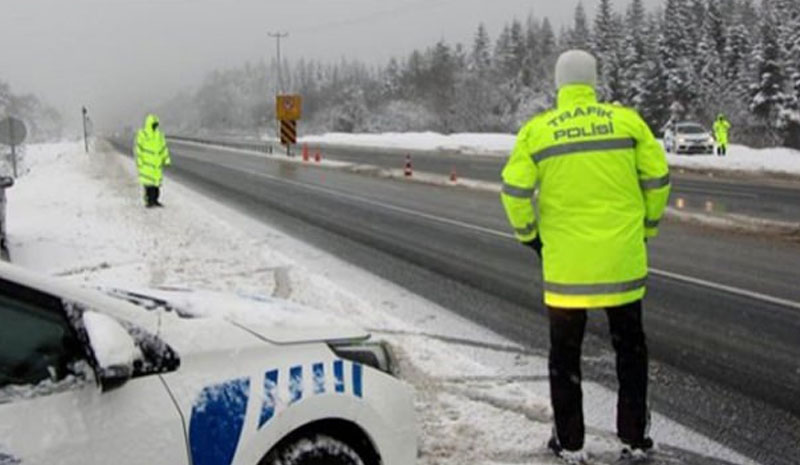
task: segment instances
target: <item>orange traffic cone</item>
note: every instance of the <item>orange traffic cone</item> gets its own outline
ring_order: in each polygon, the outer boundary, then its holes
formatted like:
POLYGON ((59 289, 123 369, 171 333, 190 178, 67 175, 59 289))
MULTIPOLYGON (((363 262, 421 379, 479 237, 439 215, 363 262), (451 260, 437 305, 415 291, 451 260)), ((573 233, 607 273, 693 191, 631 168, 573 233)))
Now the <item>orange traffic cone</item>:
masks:
POLYGON ((410 177, 413 175, 413 171, 411 157, 409 153, 406 157, 405 165, 404 170, 404 174, 406 177, 410 177))
POLYGON ((321 157, 320 150, 318 149, 316 149, 314 159, 316 163, 320 163, 321 161, 321 157))
POLYGON ((453 166, 450 173, 450 181, 454 183, 458 182, 457 181, 457 174, 455 166, 453 166))
POLYGON ((308 162, 309 160, 309 150, 307 144, 304 144, 303 147, 302 156, 303 162, 308 162))

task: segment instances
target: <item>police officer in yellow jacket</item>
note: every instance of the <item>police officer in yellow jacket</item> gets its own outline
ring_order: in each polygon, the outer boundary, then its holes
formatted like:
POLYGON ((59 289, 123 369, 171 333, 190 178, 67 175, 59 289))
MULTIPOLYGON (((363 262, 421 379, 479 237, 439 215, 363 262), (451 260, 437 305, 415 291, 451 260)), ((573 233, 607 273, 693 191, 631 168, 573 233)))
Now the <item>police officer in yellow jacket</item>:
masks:
POLYGON ((728 137, 730 127, 730 123, 723 114, 719 114, 713 125, 714 136, 717 144, 717 155, 724 156, 727 154, 728 137))
POLYGON ((140 184, 144 185, 145 195, 145 204, 147 208, 164 206, 159 202, 160 188, 163 177, 163 167, 171 164, 169 152, 164 134, 159 129, 159 120, 157 116, 150 114, 145 119, 144 127, 137 132, 135 146, 135 152, 140 184))
POLYGON ((644 456, 654 443, 647 435, 648 411, 646 402, 648 355, 642 323, 642 303, 648 271, 646 240, 655 236, 668 199, 670 187, 668 167, 663 149, 637 112, 624 106, 598 103, 596 96, 597 65, 593 55, 575 49, 562 54, 556 65, 557 107, 535 117, 520 130, 514 149, 502 173, 503 181, 502 201, 517 239, 537 251, 543 262, 544 300, 549 314, 551 346, 549 360, 551 398, 555 419, 554 435, 547 447, 570 464, 585 461, 580 359, 588 309, 605 308, 608 317, 613 346, 616 352, 619 387, 617 428, 624 454, 644 456), (531 199, 537 190, 536 210, 531 199))

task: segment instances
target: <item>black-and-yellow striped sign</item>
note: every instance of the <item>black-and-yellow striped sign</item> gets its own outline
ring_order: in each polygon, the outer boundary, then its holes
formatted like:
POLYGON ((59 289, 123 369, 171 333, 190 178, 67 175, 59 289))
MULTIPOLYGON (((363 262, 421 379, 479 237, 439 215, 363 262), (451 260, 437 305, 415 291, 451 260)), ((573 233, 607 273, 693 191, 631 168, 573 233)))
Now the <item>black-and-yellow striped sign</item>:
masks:
POLYGON ((296 144, 297 140, 297 121, 293 120, 280 120, 280 130, 281 144, 284 145, 292 144, 296 144))

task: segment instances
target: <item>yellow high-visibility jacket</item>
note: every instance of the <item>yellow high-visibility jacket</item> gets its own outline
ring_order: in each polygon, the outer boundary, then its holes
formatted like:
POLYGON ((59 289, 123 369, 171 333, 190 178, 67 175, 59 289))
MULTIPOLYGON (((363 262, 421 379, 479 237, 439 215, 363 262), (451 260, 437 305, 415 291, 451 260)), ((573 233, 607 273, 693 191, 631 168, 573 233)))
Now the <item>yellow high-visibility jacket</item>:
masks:
POLYGON ((514 149, 502 173, 504 183, 501 198, 516 237, 523 242, 532 241, 539 234, 542 242, 544 297, 546 305, 561 308, 596 308, 618 306, 641 299, 644 295, 648 270, 645 238, 657 236, 659 222, 667 203, 670 190, 669 171, 664 151, 638 113, 623 106, 598 103, 594 89, 584 85, 569 85, 559 90, 557 108, 536 116, 520 130, 514 149), (537 214, 531 198, 538 187, 537 214))
POLYGON ((730 124, 726 119, 722 118, 718 118, 715 122, 713 126, 716 141, 718 145, 724 146, 728 144, 728 136, 730 124))
POLYGON ((135 144, 135 152, 140 184, 147 186, 160 186, 163 178, 163 166, 170 165, 171 161, 165 137, 162 131, 152 129, 152 125, 159 121, 157 116, 150 114, 146 118, 144 127, 137 132, 135 144))

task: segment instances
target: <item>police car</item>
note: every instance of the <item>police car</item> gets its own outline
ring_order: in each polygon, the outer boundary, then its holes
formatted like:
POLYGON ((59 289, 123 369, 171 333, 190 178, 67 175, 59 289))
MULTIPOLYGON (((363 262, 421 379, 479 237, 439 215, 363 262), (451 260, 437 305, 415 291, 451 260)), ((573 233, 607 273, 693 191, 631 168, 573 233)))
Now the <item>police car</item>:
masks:
POLYGON ((416 429, 411 390, 393 376, 393 359, 386 345, 368 342, 369 335, 359 328, 343 326, 324 313, 267 297, 226 295, 182 289, 161 289, 146 292, 114 289, 86 290, 38 276, 7 264, 0 264, 0 465, 37 464, 95 464, 292 465, 315 464, 356 465, 408 465, 417 460, 416 429))

